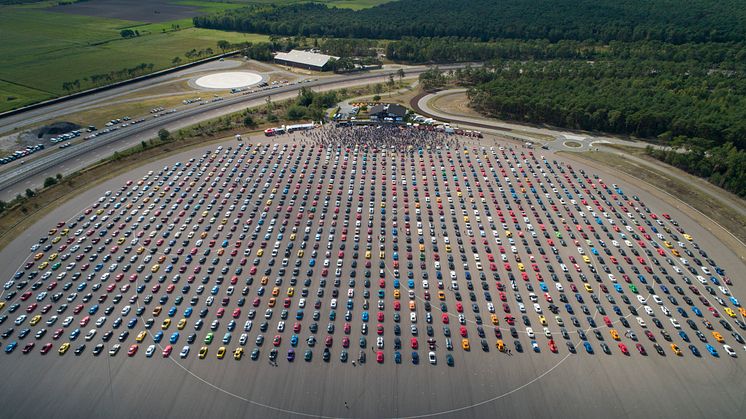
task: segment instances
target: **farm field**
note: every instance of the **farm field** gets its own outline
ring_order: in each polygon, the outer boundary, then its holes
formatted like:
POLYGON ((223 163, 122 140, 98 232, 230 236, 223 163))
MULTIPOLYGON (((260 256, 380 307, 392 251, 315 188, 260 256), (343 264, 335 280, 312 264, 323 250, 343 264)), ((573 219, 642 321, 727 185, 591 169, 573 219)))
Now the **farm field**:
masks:
MULTIPOLYGON (((0 12, 5 18, 0 34, 4 42, 0 45, 0 52, 5 58, 0 64, 0 112, 48 99, 65 94, 62 83, 79 79, 84 86, 84 78, 94 74, 101 74, 133 67, 141 63, 153 63, 153 71, 171 67, 173 57, 180 56, 185 61, 184 53, 192 49, 199 50, 209 48, 219 52, 216 44, 218 40, 224 39, 230 42, 257 42, 267 39, 262 35, 244 34, 192 28, 190 19, 148 24, 142 22, 51 12, 37 4, 30 6, 10 6, 0 7, 0 12), (120 31, 127 28, 137 29, 141 36, 124 40, 120 35, 120 31), (181 30, 171 31, 171 24, 180 26, 181 30)), ((208 3, 208 11, 218 9, 208 3)), ((201 4, 206 2, 190 2, 194 4, 201 4)))

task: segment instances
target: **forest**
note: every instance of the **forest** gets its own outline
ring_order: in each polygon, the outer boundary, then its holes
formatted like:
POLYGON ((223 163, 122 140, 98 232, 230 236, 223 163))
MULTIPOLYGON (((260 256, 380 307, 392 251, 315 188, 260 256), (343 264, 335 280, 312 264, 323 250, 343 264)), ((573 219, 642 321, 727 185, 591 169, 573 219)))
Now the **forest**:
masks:
POLYGON ((406 36, 423 37, 467 37, 485 41, 493 39, 545 39, 554 42, 564 39, 608 42, 613 41, 659 40, 669 43, 742 41, 746 36, 746 0, 689 0, 683 3, 679 0, 545 0, 407 0, 387 3, 372 8, 355 11, 314 3, 307 3, 278 6, 256 4, 246 7, 193 18, 196 27, 291 36, 314 36, 346 38, 399 39, 406 36))

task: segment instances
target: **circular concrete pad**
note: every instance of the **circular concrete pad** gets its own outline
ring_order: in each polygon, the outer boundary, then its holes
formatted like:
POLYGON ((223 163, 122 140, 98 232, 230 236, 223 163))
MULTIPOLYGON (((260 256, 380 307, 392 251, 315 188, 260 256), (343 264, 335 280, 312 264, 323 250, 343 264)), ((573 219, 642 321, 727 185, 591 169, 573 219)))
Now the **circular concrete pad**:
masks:
POLYGON ((262 81, 262 76, 258 74, 250 72, 224 72, 207 75, 199 78, 194 83, 199 87, 213 89, 230 89, 250 86, 258 83, 262 81))

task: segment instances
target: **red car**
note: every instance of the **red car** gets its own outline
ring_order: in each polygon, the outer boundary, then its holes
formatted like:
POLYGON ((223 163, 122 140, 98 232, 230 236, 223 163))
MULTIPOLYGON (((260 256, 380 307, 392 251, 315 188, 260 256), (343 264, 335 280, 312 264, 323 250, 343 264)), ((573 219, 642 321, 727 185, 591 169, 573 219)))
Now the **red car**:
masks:
POLYGON ((169 357, 173 349, 172 345, 168 345, 163 349, 162 354, 162 356, 165 358, 169 357))
POLYGON ((636 346, 637 349, 641 355, 646 356, 647 354, 646 350, 645 349, 639 342, 636 346))
POLYGON ((280 345, 281 343, 281 336, 279 335, 275 335, 273 339, 273 345, 276 347, 280 345))
POLYGON ((558 351, 557 347, 553 339, 550 339, 548 343, 550 351, 554 353, 557 353, 558 351))
POLYGON ((52 343, 47 343, 40 349, 41 354, 47 354, 52 348, 52 343))
POLYGON ((234 318, 239 318, 241 314, 241 309, 239 308, 235 308, 232 314, 233 319, 234 318))
POLYGON ((137 353, 138 349, 138 345, 137 344, 133 344, 129 347, 128 352, 128 356, 132 357, 133 356, 137 353))
POLYGON ((382 351, 378 351, 376 355, 376 359, 378 363, 383 363, 384 359, 384 356, 382 351))
POLYGON ((618 345, 621 351, 624 355, 629 355, 629 353, 628 349, 625 344, 621 343, 618 344, 618 345))
POLYGON ((416 338, 411 338, 411 348, 416 350, 417 348, 418 350, 418 342, 416 338))

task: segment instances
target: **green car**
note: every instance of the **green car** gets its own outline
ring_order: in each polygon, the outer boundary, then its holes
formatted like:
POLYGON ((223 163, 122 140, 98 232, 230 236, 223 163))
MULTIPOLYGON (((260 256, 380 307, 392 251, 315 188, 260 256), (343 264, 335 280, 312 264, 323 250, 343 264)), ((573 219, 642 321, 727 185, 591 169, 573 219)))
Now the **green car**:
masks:
POLYGON ((638 293, 638 289, 637 288, 634 284, 630 284, 629 286, 630 290, 634 293, 638 293))
POLYGON ((213 332, 209 332, 206 336, 204 340, 204 343, 207 344, 211 344, 211 343, 213 340, 214 336, 213 332))
POLYGON ((310 350, 306 350, 304 354, 304 357, 305 361, 311 361, 312 357, 312 351, 310 350))

